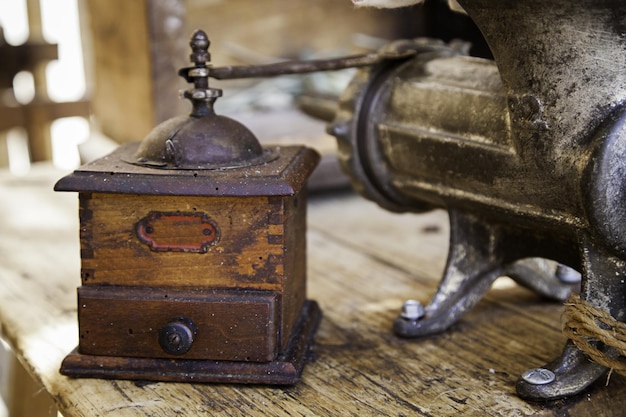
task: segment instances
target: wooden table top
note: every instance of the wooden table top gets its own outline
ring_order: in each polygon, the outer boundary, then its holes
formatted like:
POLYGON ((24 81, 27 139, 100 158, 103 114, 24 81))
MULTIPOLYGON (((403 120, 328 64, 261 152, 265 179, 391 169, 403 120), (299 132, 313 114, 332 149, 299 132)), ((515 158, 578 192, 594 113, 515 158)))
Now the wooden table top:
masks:
POLYGON ((308 297, 319 302, 324 314, 313 349, 313 360, 306 366, 300 383, 290 387, 164 383, 138 384, 130 381, 71 379, 57 373, 62 360, 77 344, 76 287, 80 284, 77 197, 74 193, 54 193, 51 186, 64 174, 42 165, 24 178, 0 172, 0 327, 2 335, 31 374, 43 384, 64 416, 191 416, 214 415, 239 416, 474 416, 622 416, 626 407, 626 380, 614 374, 606 387, 603 380, 580 397, 547 405, 523 402, 515 395, 515 381, 524 370, 541 365, 559 355, 565 340, 560 331, 561 305, 548 302, 503 277, 479 305, 446 333, 419 340, 402 340, 391 333, 391 324, 405 298, 415 298, 427 303, 437 285, 447 251, 447 216, 442 210, 420 215, 389 213, 350 192, 310 196, 308 218, 308 297))

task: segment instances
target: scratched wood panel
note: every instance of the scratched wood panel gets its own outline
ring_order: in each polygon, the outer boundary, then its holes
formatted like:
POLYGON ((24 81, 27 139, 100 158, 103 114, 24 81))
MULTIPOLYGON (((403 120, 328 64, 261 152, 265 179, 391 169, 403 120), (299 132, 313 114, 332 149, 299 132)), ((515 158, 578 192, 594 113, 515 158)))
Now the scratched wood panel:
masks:
POLYGON ((55 194, 50 191, 54 180, 62 175, 46 169, 41 174, 19 179, 0 175, 0 320, 3 337, 13 346, 19 358, 51 394, 64 416, 170 416, 174 415, 283 416, 447 416, 451 415, 500 416, 612 416, 623 415, 626 387, 623 377, 613 376, 607 388, 602 380, 594 389, 578 398, 546 405, 525 403, 516 397, 513 383, 526 367, 540 365, 558 354, 564 341, 559 329, 560 305, 546 302, 525 289, 502 284, 491 291, 487 298, 447 333, 411 342, 397 338, 389 330, 402 300, 412 296, 426 301, 435 289, 445 257, 447 228, 442 211, 419 216, 389 214, 356 196, 341 194, 311 198, 309 209, 308 259, 309 297, 318 300, 325 314, 317 335, 312 360, 305 369, 301 383, 291 387, 157 383, 139 384, 130 381, 74 380, 57 374, 61 360, 77 343, 75 287, 80 283, 79 274, 77 196, 70 194, 55 194))
MULTIPOLYGON (((117 195, 102 193, 95 193, 81 202, 85 220, 82 224, 85 252, 81 267, 90 272, 83 284, 93 285, 174 286, 229 288, 245 281, 252 288, 275 290, 280 288, 284 272, 282 259, 283 251, 282 239, 272 245, 269 235, 282 237, 283 223, 269 224, 271 214, 283 219, 283 202, 279 199, 268 203, 268 197, 230 198, 117 195), (156 251, 147 243, 140 240, 137 234, 137 224, 149 218, 151 213, 200 214, 214 225, 216 237, 214 243, 206 245, 206 252, 156 251), (263 275, 259 270, 266 271, 263 275)), ((155 240, 173 239, 170 232, 158 237, 159 227, 163 228, 164 221, 151 221, 155 240)), ((199 239, 195 234, 185 240, 199 239)), ((201 240, 204 236, 201 229, 198 233, 201 240)))

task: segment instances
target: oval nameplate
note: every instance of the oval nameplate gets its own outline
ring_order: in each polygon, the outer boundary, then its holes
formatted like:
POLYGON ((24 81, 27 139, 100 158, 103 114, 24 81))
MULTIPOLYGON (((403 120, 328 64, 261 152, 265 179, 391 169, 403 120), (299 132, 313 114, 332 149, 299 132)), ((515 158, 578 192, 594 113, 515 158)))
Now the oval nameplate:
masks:
POLYGON ((156 212, 154 210, 136 224, 137 235, 140 241, 146 244, 154 251, 167 251, 184 252, 207 253, 209 245, 215 245, 219 240, 220 235, 218 225, 204 213, 156 212))

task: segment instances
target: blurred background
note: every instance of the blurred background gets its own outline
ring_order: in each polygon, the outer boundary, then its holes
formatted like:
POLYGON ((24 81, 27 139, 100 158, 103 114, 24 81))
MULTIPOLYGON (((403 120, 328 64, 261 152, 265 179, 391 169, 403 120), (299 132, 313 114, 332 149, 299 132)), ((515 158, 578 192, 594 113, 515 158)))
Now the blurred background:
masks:
MULTIPOLYGON (((355 9, 349 0, 140 0, 0 0, 0 166, 8 167, 16 176, 27 173, 31 162, 51 160, 60 169, 71 169, 110 150, 115 144, 141 139, 159 122, 189 111, 188 104, 178 98, 178 91, 188 87, 177 75, 177 69, 188 64, 188 38, 195 28, 204 29, 210 36, 213 65, 254 65, 289 59, 310 59, 369 52, 394 39, 421 36, 439 37, 447 40, 458 37, 476 37, 471 21, 461 14, 452 12, 444 1, 433 1, 411 8, 387 10, 355 9)), ((298 95, 336 97, 350 79, 350 71, 305 76, 213 83, 226 91, 223 99, 218 100, 217 108, 220 113, 238 117, 264 141, 303 141, 319 148, 323 154, 332 154, 333 140, 325 137, 324 124, 295 111, 298 95)))

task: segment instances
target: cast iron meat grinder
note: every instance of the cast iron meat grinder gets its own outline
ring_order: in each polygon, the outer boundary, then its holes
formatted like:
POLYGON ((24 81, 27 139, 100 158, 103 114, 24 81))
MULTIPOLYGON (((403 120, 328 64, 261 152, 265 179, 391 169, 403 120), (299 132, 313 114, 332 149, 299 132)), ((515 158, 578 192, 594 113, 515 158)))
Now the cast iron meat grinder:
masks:
MULTIPOLYGON (((416 338, 445 330, 476 304, 498 276, 506 275, 546 296, 565 300, 572 286, 533 264, 529 258, 548 258, 582 273, 581 299, 623 322, 626 314, 625 284, 626 238, 626 72, 626 3, 615 0, 458 0, 481 30, 495 58, 495 62, 466 56, 463 45, 447 45, 434 41, 400 41, 390 44, 371 59, 346 61, 347 66, 364 64, 344 93, 329 131, 338 138, 340 160, 358 192, 389 210, 418 212, 445 207, 450 215, 451 233, 448 261, 438 290, 423 312, 414 304, 414 314, 401 314, 393 325, 397 335, 416 338)), ((581 392, 608 370, 592 361, 569 341, 560 357, 544 367, 524 375, 517 383, 518 394, 530 400, 553 399, 581 392)), ((315 70, 315 66, 298 63, 268 70, 270 74, 315 70)), ((226 78, 238 71, 217 68, 213 76, 226 78)), ((259 76, 263 71, 243 71, 237 76, 259 76)), ((609 347, 598 346, 610 356, 617 356, 609 347)), ((317 69, 330 69, 334 65, 318 65, 317 69)))
MULTIPOLYGON (((576 0, 458 0, 481 30, 495 58, 495 63, 468 57, 451 48, 416 45, 417 55, 405 61, 388 62, 360 71, 345 93, 330 131, 338 138, 340 156, 358 191, 390 210, 418 212, 444 206, 450 214, 451 232, 448 260, 439 288, 422 315, 397 318, 393 330, 402 337, 417 337, 443 331, 477 303, 496 278, 505 274, 545 295, 558 295, 568 285, 554 282, 554 277, 529 267, 528 257, 548 258, 582 272, 581 299, 621 321, 625 319, 626 198, 626 72, 626 3, 620 1, 576 0)), ((560 357, 537 372, 541 381, 527 373, 517 383, 518 394, 528 399, 552 399, 579 393, 608 370, 590 360, 569 341, 560 357)))

